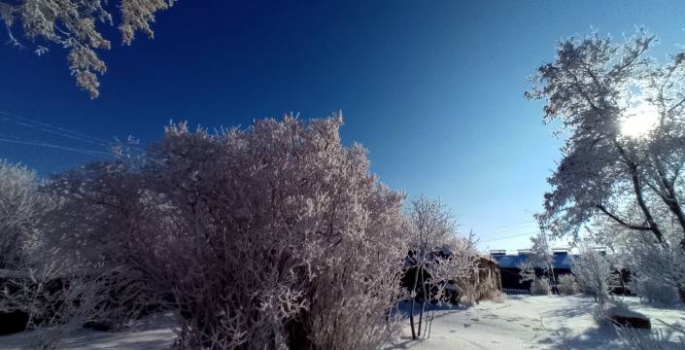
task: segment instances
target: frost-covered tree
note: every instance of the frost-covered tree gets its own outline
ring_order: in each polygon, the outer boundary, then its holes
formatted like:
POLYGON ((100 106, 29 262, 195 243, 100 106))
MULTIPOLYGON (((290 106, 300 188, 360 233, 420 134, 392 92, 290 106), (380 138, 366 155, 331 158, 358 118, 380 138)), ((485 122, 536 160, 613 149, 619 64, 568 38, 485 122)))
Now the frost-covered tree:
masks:
POLYGON ((549 244, 549 240, 544 227, 541 227, 541 231, 535 236, 530 238, 531 243, 531 247, 527 255, 527 260, 520 265, 522 281, 534 280, 536 278, 535 269, 540 269, 543 273, 546 279, 547 279, 554 283, 554 267, 553 254, 549 244))
POLYGON ((421 196, 412 201, 407 214, 408 220, 410 254, 405 261, 405 279, 409 276, 409 281, 405 281, 411 293, 410 323, 413 339, 421 336, 423 316, 427 302, 431 294, 441 295, 447 286, 465 285, 472 283, 469 279, 479 280, 474 274, 477 269, 477 262, 478 254, 475 248, 473 237, 466 238, 458 236, 454 219, 450 211, 438 201, 421 196), (414 311, 417 294, 421 296, 421 306, 419 316, 418 329, 415 329, 414 318, 414 311))
POLYGON ((562 125, 561 134, 568 136, 563 151, 564 156, 557 169, 548 180, 554 189, 545 195, 545 211, 541 216, 555 234, 575 232, 593 217, 602 216, 627 228, 652 234, 660 242, 664 242, 663 232, 647 197, 652 196, 663 203, 680 226, 681 236, 678 243, 685 242, 685 216, 683 212, 683 183, 682 170, 685 163, 685 124, 685 90, 683 84, 685 76, 685 54, 680 53, 672 57, 668 63, 661 65, 647 55, 655 40, 654 36, 641 32, 620 45, 610 39, 594 35, 580 39, 571 38, 560 43, 555 61, 540 67, 534 79, 539 85, 525 95, 529 98, 546 100, 544 121, 549 122, 560 121, 562 125), (636 222, 622 216, 623 209, 634 204, 640 211, 636 222))
POLYGON ((39 55, 46 53, 50 44, 58 45, 69 51, 67 57, 71 74, 75 77, 77 85, 88 92, 91 98, 96 98, 99 93, 99 81, 97 75, 106 73, 106 64, 98 57, 98 50, 109 50, 112 43, 102 35, 99 25, 117 25, 122 37, 123 44, 130 45, 137 31, 143 31, 149 38, 154 35, 151 26, 158 11, 168 9, 176 0, 123 0, 111 2, 99 0, 0 0, 0 18, 5 24, 11 43, 22 48, 25 42, 16 32, 23 33, 32 43, 36 42, 35 52, 39 55), (120 12, 116 15, 110 13, 115 9, 120 12))
POLYGON ((29 255, 37 240, 39 226, 46 211, 50 207, 48 198, 39 192, 39 182, 35 173, 23 166, 0 159, 0 269, 13 269, 19 266, 25 258, 29 255))
MULTIPOLYGON (((636 36, 620 44, 596 35, 580 39, 565 40, 559 45, 555 62, 540 66, 534 79, 539 85, 526 94, 530 98, 546 100, 544 121, 549 122, 559 121, 562 125, 561 134, 567 135, 563 158, 554 174, 548 180, 554 189, 545 195, 545 211, 538 217, 553 233, 560 235, 577 232, 585 224, 595 219, 603 219, 639 234, 652 236, 643 240, 667 249, 674 244, 685 250, 684 180, 682 174, 685 160, 685 56, 682 52, 673 56, 664 64, 660 64, 648 54, 656 39, 641 30, 636 36), (666 238, 664 226, 675 223, 675 231, 666 238)), ((685 303, 685 287, 681 287, 680 294, 685 303)), ((660 247, 646 251, 656 252, 660 247)))

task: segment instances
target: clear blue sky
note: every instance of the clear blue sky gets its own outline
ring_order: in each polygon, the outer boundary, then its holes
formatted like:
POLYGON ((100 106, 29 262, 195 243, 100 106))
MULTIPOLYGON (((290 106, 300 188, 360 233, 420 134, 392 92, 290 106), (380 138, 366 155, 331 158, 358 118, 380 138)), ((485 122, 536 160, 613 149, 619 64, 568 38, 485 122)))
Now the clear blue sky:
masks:
MULTIPOLYGON (((531 215, 540 209, 547 178, 558 159, 560 141, 551 137, 552 127, 542 125, 541 103, 524 100, 523 93, 530 85, 527 79, 538 65, 553 59, 556 41, 574 34, 588 34, 592 27, 616 37, 633 33, 636 25, 643 25, 661 37, 660 54, 675 51, 676 45, 685 43, 685 1, 412 1, 273 1, 179 0, 174 8, 158 16, 155 40, 140 38, 130 48, 117 45, 103 55, 110 69, 102 79, 101 97, 93 101, 76 88, 68 73, 64 52, 57 47, 40 59, 28 51, 0 45, 0 110, 105 140, 133 135, 145 143, 160 138, 163 125, 172 119, 211 127, 247 125, 255 118, 278 117, 289 111, 299 112, 302 118, 322 117, 341 109, 344 115, 343 139, 347 143, 357 141, 369 148, 373 171, 392 188, 439 198, 451 207, 463 233, 471 229, 481 236, 481 249, 516 249, 528 247, 527 236, 537 231, 531 215)), ((22 162, 45 176, 97 157, 68 150, 1 142, 0 157, 22 162)), ((101 146, 46 132, 47 127, 21 125, 16 119, 0 115, 0 138, 24 141, 36 141, 85 150, 102 150, 101 146)))

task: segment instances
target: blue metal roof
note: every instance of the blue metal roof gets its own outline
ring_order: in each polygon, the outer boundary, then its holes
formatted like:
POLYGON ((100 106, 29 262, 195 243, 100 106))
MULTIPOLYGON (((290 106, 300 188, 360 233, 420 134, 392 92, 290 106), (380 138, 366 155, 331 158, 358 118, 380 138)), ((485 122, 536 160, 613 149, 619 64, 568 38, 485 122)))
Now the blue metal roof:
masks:
MULTIPOLYGON (((500 268, 509 268, 514 269, 518 268, 518 265, 528 260, 529 257, 528 254, 520 254, 516 255, 492 255, 492 259, 495 260, 500 268)), ((570 269, 572 261, 572 259, 578 257, 578 254, 558 253, 553 255, 554 269, 570 269)))

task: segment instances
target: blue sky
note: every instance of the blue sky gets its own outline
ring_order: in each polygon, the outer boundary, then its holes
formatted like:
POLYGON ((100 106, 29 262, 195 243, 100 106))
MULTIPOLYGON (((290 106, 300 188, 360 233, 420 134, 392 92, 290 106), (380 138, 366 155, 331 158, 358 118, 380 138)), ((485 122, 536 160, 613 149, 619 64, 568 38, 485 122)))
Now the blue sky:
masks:
MULTIPOLYGON (((642 25, 660 36, 659 57, 685 43, 685 3, 678 1, 413 1, 259 1, 179 0, 173 9, 158 16, 154 41, 140 37, 130 48, 115 44, 112 50, 103 54, 110 70, 102 79, 101 97, 93 101, 75 87, 69 75, 64 52, 55 47, 43 58, 7 45, 0 46, 0 111, 47 123, 51 128, 0 114, 0 139, 41 142, 81 150, 102 151, 101 142, 134 135, 144 144, 161 137, 162 127, 171 120, 188 120, 191 125, 220 126, 248 125, 255 118, 278 117, 288 112, 299 112, 302 118, 323 117, 341 109, 344 115, 343 142, 360 142, 370 150, 373 171, 390 187, 439 199, 450 206, 463 233, 473 229, 481 238, 481 249, 518 249, 528 247, 527 237, 537 231, 531 215, 540 210, 546 181, 560 155, 561 141, 551 137, 553 127, 542 125, 542 103, 524 100, 523 92, 531 86, 528 79, 538 65, 553 59, 556 42, 571 35, 591 33, 592 28, 615 37, 633 33, 636 26, 642 25), (52 126, 79 132, 81 136, 66 138, 52 126)), ((0 157, 21 162, 45 175, 67 169, 98 156, 67 150, 0 141, 0 157)))

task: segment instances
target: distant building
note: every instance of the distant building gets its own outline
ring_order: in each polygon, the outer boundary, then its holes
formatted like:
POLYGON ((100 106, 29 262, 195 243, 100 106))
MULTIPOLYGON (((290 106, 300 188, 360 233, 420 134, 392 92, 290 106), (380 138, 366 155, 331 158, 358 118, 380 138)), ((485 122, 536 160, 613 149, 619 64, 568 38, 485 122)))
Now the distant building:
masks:
MULTIPOLYGON (((519 250, 517 254, 509 254, 504 250, 492 250, 490 253, 490 258, 497 263, 500 271, 501 281, 501 287, 504 292, 513 293, 527 293, 530 289, 531 281, 521 282, 521 270, 519 267, 522 263, 528 260, 530 255, 530 250, 519 250)), ((571 274, 571 267, 573 260, 581 256, 578 254, 571 254, 568 249, 553 249, 553 261, 554 277, 557 282, 560 275, 571 274)), ((630 295, 630 290, 625 286, 630 280, 630 272, 626 270, 617 271, 616 269, 615 273, 620 275, 621 284, 612 287, 612 293, 630 295)), ((543 268, 536 268, 535 271, 537 277, 543 276, 543 268)), ((605 250, 601 249, 600 254, 606 254, 605 250)))
MULTIPOLYGON (((506 250, 492 250, 490 254, 491 259, 497 262, 500 270, 502 290, 529 290, 531 281, 521 282, 520 268, 519 267, 521 263, 528 261, 530 254, 530 250, 519 250, 517 254, 506 254, 506 250)), ((576 258, 580 255, 574 254, 570 254, 569 250, 561 249, 553 250, 553 261, 554 275, 555 279, 562 275, 571 273, 571 269, 572 259, 576 258)), ((542 276, 543 272, 542 268, 536 268, 536 276, 542 276)))

